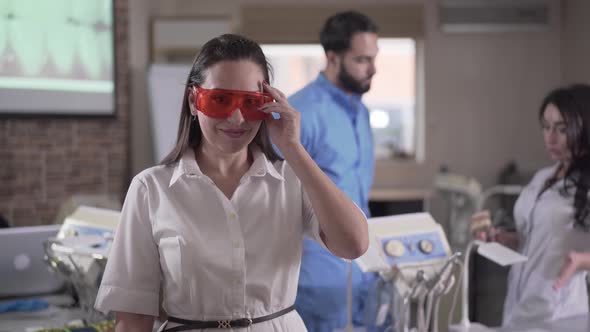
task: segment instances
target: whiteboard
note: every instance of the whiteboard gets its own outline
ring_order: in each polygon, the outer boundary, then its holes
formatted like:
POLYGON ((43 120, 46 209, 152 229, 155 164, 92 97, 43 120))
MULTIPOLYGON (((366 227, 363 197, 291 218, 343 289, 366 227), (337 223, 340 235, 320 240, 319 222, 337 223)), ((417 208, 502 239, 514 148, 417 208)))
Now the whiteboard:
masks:
POLYGON ((191 68, 191 65, 167 64, 152 64, 148 71, 148 84, 149 106, 155 162, 159 163, 173 148, 176 140, 182 104, 182 100, 184 93, 186 80, 191 68))

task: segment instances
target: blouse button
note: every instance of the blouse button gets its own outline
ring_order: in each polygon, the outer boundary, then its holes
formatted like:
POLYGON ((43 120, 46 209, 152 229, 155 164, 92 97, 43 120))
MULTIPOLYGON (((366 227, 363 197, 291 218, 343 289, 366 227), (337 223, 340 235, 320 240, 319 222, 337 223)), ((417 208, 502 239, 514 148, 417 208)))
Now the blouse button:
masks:
POLYGON ((236 214, 232 212, 232 213, 229 214, 229 218, 233 220, 236 219, 237 215, 236 214))

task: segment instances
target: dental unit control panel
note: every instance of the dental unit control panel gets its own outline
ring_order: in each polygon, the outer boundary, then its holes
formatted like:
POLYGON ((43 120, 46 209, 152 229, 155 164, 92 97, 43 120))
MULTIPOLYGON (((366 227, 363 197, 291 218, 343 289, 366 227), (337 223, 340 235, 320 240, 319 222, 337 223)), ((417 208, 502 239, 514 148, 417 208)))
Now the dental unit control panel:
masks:
MULTIPOLYGON (((453 254, 442 227, 427 213, 413 213, 400 215, 372 218, 368 222, 370 246, 366 253, 355 261, 363 272, 377 272, 382 283, 392 287, 381 287, 382 291, 377 297, 381 299, 387 298, 387 301, 379 300, 379 313, 390 312, 392 318, 389 322, 395 322, 394 330, 403 332, 410 331, 410 327, 414 320, 416 325, 411 331, 423 332, 428 331, 436 331, 439 304, 440 298, 449 292, 455 281, 454 277, 457 273, 456 267, 460 267, 458 258, 460 253, 453 254), (413 309, 417 315, 415 320, 411 319, 413 309), (391 295, 382 294, 391 291, 391 295), (411 303, 417 304, 412 307, 411 303)), ((384 324, 387 320, 378 314, 375 320, 377 325, 384 324)))
POLYGON ((437 233, 433 232, 434 233, 428 233, 405 236, 398 236, 383 238, 381 241, 389 263, 392 265, 399 265, 410 264, 416 262, 422 262, 430 260, 435 260, 448 256, 444 249, 443 243, 437 233))
POLYGON ((412 275, 419 269, 431 270, 436 266, 443 264, 451 254, 451 250, 444 232, 441 226, 435 222, 431 215, 427 213, 415 213, 401 215, 372 218, 369 221, 370 247, 366 254, 355 260, 363 271, 382 272, 389 270, 394 266, 405 274, 412 275))

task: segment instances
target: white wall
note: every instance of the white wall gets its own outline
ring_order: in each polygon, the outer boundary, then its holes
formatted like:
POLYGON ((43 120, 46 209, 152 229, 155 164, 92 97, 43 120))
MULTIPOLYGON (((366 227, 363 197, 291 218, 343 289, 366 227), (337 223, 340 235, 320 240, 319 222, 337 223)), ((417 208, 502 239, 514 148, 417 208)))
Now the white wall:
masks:
POLYGON ((446 164, 454 171, 475 176, 486 186, 494 182, 500 168, 512 159, 524 170, 535 169, 548 162, 544 152, 537 119, 537 110, 544 94, 560 83, 560 31, 558 2, 552 1, 552 27, 549 32, 449 34, 441 32, 437 24, 436 6, 431 3, 427 5, 427 31, 425 41, 425 162, 417 167, 413 164, 383 163, 378 168, 377 186, 427 186, 432 180, 431 176, 436 172, 441 164, 446 164))
POLYGON ((562 30, 562 47, 563 53, 562 57, 563 81, 565 84, 578 83, 583 83, 590 84, 590 20, 588 19, 590 15, 590 1, 586 0, 565 0, 562 6, 563 19, 562 30))
MULTIPOLYGON (((446 34, 439 30, 435 2, 422 0, 425 6, 426 21, 425 50, 425 159, 422 164, 393 162, 378 163, 375 187, 425 188, 430 185, 433 175, 441 164, 446 164, 454 171, 475 176, 486 185, 493 183, 500 168, 510 160, 515 160, 524 170, 533 170, 547 163, 537 120, 537 109, 545 93, 561 83, 560 6, 558 0, 552 0, 552 21, 550 30, 546 32, 446 34)), ((131 51, 133 124, 132 129, 132 171, 136 173, 154 162, 149 128, 146 89, 145 85, 148 60, 148 18, 152 16, 174 16, 231 15, 237 20, 240 3, 270 3, 262 0, 217 0, 213 1, 175 0, 130 0, 131 51)), ((396 0, 370 1, 356 0, 348 3, 384 3, 417 2, 396 0)), ((310 0, 277 0, 272 3, 318 3, 310 0)), ((336 0, 328 0, 321 3, 342 3, 336 0)))

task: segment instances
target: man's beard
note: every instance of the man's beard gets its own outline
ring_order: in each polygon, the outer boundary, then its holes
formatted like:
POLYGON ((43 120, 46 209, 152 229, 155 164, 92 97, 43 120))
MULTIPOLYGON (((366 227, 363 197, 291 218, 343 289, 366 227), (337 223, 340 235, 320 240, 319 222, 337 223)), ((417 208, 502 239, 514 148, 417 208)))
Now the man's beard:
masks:
POLYGON ((370 90, 370 83, 363 85, 363 83, 353 77, 346 69, 343 63, 341 61, 340 68, 338 79, 344 90, 357 94, 363 94, 370 90))

